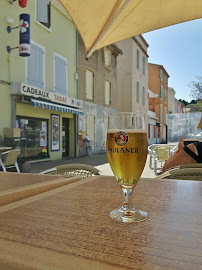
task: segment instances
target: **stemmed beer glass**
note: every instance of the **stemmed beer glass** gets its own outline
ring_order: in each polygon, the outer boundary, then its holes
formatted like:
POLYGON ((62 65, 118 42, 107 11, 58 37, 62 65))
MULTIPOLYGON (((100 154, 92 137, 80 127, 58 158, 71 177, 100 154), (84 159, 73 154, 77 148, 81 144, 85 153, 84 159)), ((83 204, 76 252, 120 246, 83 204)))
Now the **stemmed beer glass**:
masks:
POLYGON ((124 203, 121 208, 111 211, 110 217, 114 220, 125 222, 138 222, 147 219, 148 215, 146 212, 143 212, 135 208, 132 203, 132 198, 133 190, 139 180, 145 165, 146 161, 148 145, 147 138, 147 133, 145 127, 144 119, 144 115, 140 113, 126 112, 128 113, 116 113, 109 115, 108 129, 107 136, 107 154, 109 163, 114 174, 123 191, 124 197, 124 203))

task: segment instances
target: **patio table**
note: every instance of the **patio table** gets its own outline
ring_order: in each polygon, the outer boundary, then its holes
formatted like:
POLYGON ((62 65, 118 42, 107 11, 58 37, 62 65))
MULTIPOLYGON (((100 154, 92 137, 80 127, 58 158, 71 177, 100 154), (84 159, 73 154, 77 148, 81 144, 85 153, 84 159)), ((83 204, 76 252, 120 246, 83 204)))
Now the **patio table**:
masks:
POLYGON ((4 151, 12 150, 12 147, 2 146, 0 146, 0 153, 4 151))
POLYGON ((64 176, 50 175, 44 175, 27 173, 27 174, 11 172, 0 172, 0 206, 20 200, 52 189, 69 184, 70 183, 80 180, 80 177, 75 177, 65 178, 64 176))
POLYGON ((131 223, 127 224, 111 220, 109 216, 110 211, 120 206, 123 202, 122 192, 114 177, 104 176, 97 176, 73 183, 11 204, 0 207, 0 269, 84 269, 93 270, 142 269, 146 270, 167 269, 202 270, 202 196, 202 181, 190 181, 142 178, 134 190, 133 200, 136 207, 149 213, 148 220, 138 223, 131 223))

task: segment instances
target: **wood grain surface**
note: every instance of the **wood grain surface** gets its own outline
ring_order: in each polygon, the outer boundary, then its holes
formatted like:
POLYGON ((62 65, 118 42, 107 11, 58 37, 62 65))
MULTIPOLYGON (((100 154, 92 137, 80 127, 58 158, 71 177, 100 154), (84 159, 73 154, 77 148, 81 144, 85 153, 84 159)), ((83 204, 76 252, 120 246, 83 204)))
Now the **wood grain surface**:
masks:
POLYGON ((11 173, 7 172, 0 172, 0 206, 8 204, 43 192, 66 185, 73 182, 80 180, 80 177, 76 177, 66 178, 63 176, 44 175, 34 174, 11 173))
POLYGON ((202 269, 202 181, 191 181, 156 179, 141 179, 134 191, 134 202, 137 208, 148 212, 149 216, 148 220, 143 222, 127 224, 117 222, 110 219, 108 214, 111 210, 121 206, 123 200, 122 191, 113 177, 96 176, 90 179, 80 181, 6 206, 0 207, 0 269, 89 269, 98 270, 103 269, 109 270, 118 269, 146 269, 150 270, 169 269, 198 270, 202 269))

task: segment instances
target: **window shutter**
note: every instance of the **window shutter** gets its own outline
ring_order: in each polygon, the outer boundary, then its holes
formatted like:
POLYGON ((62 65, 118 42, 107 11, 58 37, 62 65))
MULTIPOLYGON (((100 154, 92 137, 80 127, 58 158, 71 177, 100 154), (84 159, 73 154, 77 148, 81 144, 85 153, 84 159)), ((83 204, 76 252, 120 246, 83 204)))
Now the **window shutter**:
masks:
POLYGON ((143 86, 142 100, 142 105, 145 105, 145 87, 143 86))
POLYGON ((105 81, 105 105, 111 106, 110 105, 111 101, 111 97, 110 99, 111 95, 111 83, 109 81, 105 81))
POLYGON ((48 13, 47 0, 37 0, 37 19, 39 22, 48 23, 48 13))
POLYGON ((67 64, 65 60, 60 57, 55 55, 55 91, 61 94, 66 95, 67 95, 67 64))
POLYGON ((43 69, 43 57, 44 53, 43 49, 33 44, 31 44, 31 53, 29 58, 28 56, 27 75, 27 83, 40 88, 44 88, 43 69))
POLYGON ((94 90, 94 73, 92 71, 88 70, 86 70, 86 99, 91 100, 93 100, 94 90))
POLYGON ((137 82, 136 89, 136 102, 140 103, 139 102, 139 82, 137 82))

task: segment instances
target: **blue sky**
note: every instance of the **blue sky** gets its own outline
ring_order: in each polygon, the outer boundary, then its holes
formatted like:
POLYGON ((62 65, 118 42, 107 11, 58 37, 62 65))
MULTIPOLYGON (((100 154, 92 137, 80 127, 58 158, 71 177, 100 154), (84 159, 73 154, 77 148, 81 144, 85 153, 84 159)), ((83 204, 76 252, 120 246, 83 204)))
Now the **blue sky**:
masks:
POLYGON ((190 97, 190 89, 188 85, 191 81, 196 80, 196 76, 202 76, 202 19, 191 21, 183 23, 153 31, 143 34, 143 36, 149 45, 148 52, 149 57, 148 59, 149 63, 162 64, 170 76, 168 83, 169 87, 173 87, 176 92, 176 99, 183 99, 190 102, 193 98, 190 97))

